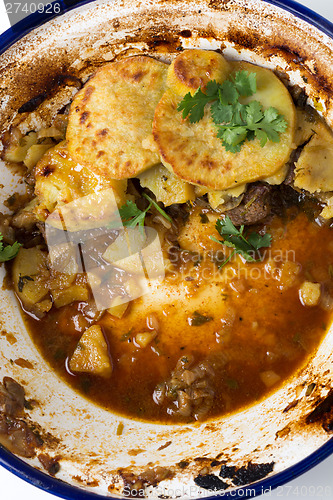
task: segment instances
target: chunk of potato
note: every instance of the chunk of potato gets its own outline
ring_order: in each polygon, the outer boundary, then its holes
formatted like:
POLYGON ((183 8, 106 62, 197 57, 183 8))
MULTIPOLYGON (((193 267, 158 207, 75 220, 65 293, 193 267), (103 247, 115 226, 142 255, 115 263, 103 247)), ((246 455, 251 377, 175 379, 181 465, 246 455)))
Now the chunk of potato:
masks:
POLYGON ((84 332, 69 362, 69 367, 72 372, 81 372, 96 375, 107 378, 111 376, 112 372, 112 366, 107 344, 100 326, 98 325, 93 325, 84 332))
POLYGON ((59 308, 69 304, 76 301, 80 301, 84 302, 88 301, 89 295, 88 288, 82 285, 74 284, 63 290, 59 289, 52 292, 55 307, 59 308))
POLYGON ((117 296, 112 301, 111 305, 107 310, 108 313, 120 319, 121 318, 123 317, 128 307, 129 303, 128 298, 117 296))
POLYGON ((103 257, 106 261, 110 263, 114 263, 139 252, 142 248, 144 244, 146 239, 145 234, 138 229, 140 228, 128 229, 125 228, 118 236, 114 242, 109 245, 103 255, 103 257))
POLYGON ((310 108, 304 109, 298 109, 297 107, 296 112, 295 140, 295 146, 302 145, 310 139, 316 131, 317 127, 320 126, 321 122, 318 115, 310 108))
POLYGON ((19 144, 14 144, 9 147, 5 152, 4 156, 4 160, 7 161, 16 163, 23 162, 30 147, 37 144, 37 136, 36 132, 31 132, 25 136, 20 140, 19 144))
POLYGON ((208 190, 208 199, 210 206, 215 210, 219 205, 223 205, 228 202, 233 198, 237 198, 246 191, 246 184, 242 184, 244 185, 237 186, 233 188, 223 191, 218 191, 208 190))
POLYGON ((299 296, 301 301, 304 306, 315 306, 319 304, 321 293, 321 287, 319 283, 314 283, 307 281, 305 281, 301 286, 299 290, 299 296))
POLYGON ((321 191, 326 192, 333 191, 333 132, 322 122, 316 126, 316 132, 308 143, 304 148, 296 164, 295 173, 295 178, 294 183, 296 187, 303 189, 311 193, 321 191))
POLYGON ((12 275, 15 291, 22 302, 27 309, 33 310, 35 304, 42 300, 49 293, 48 280, 50 274, 47 265, 47 253, 36 247, 26 249, 21 247, 14 261, 12 271, 12 275))
POLYGON ((149 331, 138 333, 136 334, 135 338, 135 342, 139 347, 144 348, 148 346, 156 337, 158 333, 154 330, 151 331, 149 331))
POLYGON ((46 143, 40 144, 36 144, 32 146, 28 149, 27 153, 24 159, 24 163, 26 167, 30 170, 34 167, 35 167, 38 162, 49 149, 53 146, 53 142, 51 141, 46 143))
POLYGON ((35 210, 36 214, 43 220, 53 211, 52 217, 48 217, 48 222, 54 226, 62 228, 61 217, 57 217, 57 207, 61 208, 66 229, 72 231, 100 226, 107 222, 114 211, 125 203, 126 180, 116 180, 99 176, 72 159, 67 149, 66 142, 64 141, 47 151, 37 165, 35 171, 36 184, 35 190, 39 203, 35 210), (114 197, 114 203, 111 197, 112 193, 114 197))
POLYGON ((177 177, 162 165, 159 165, 148 170, 140 175, 139 176, 141 186, 150 189, 156 197, 157 201, 161 202, 166 206, 177 203, 185 203, 190 200, 194 200, 195 198, 194 186, 188 183, 183 181, 177 177))
POLYGON ((137 228, 132 229, 124 229, 113 243, 109 245, 103 255, 104 260, 130 273, 143 273, 143 269, 139 252, 142 248, 146 238, 144 234, 137 228))

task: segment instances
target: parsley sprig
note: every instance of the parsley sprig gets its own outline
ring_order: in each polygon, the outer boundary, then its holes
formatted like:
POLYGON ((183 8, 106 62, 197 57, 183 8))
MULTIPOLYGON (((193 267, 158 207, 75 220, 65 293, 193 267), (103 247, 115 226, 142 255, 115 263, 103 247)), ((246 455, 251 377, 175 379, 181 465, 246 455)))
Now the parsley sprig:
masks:
POLYGON ((127 200, 126 204, 119 209, 119 213, 123 223, 124 227, 133 228, 137 226, 142 229, 144 226, 145 218, 147 213, 151 208, 152 206, 167 220, 172 224, 172 220, 170 217, 150 196, 143 192, 143 196, 149 201, 148 207, 144 210, 140 210, 137 206, 135 202, 131 200, 127 200))
POLYGON ((208 81, 204 93, 200 87, 194 94, 188 93, 178 105, 177 109, 182 112, 183 119, 187 118, 192 123, 196 123, 203 118, 206 105, 211 104, 210 110, 212 119, 217 128, 217 136, 221 141, 226 150, 235 153, 240 151, 242 146, 246 140, 250 141, 256 138, 259 139, 261 147, 264 147, 268 140, 274 142, 279 142, 281 133, 285 132, 287 125, 285 118, 273 106, 265 110, 259 101, 254 100, 247 104, 241 104, 240 98, 253 96, 257 92, 256 74, 244 70, 237 72, 221 84, 214 80, 208 81))
POLYGON ((219 267, 221 268, 229 262, 235 254, 239 254, 248 262, 254 262, 261 259, 260 258, 256 258, 258 250, 261 248, 270 246, 272 239, 270 234, 268 233, 262 236, 257 233, 253 232, 248 235, 244 231, 244 224, 238 230, 234 225, 228 216, 223 219, 218 219, 215 227, 218 232, 223 238, 223 240, 219 240, 212 236, 210 237, 213 241, 234 249, 227 259, 223 261, 219 267))
POLYGON ((0 263, 5 262, 15 258, 19 250, 22 245, 16 241, 15 241, 13 245, 10 245, 4 246, 2 240, 3 240, 3 236, 0 232, 0 263))

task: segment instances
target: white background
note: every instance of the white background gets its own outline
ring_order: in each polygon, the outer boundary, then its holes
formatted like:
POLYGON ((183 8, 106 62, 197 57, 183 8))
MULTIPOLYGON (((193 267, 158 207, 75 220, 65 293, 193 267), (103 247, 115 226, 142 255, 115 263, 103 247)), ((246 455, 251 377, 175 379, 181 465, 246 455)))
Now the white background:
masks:
MULTIPOLYGON (((260 496, 260 500, 277 499, 281 499, 312 498, 318 500, 333 500, 333 456, 332 456, 305 474, 289 483, 281 489, 272 491, 260 496)), ((8 472, 4 468, 0 467, 0 500, 51 500, 56 498, 52 495, 44 492, 32 486, 8 472)), ((314 10, 333 22, 333 0, 299 0, 299 3, 304 5, 314 10)), ((0 33, 10 27, 7 15, 4 8, 4 0, 0 0, 0 33)))

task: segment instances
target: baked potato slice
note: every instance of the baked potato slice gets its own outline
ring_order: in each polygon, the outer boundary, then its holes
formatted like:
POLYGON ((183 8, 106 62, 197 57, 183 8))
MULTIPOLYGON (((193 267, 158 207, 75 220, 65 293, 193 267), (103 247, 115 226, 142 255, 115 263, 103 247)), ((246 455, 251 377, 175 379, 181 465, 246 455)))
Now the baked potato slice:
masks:
POLYGON ((103 178, 123 179, 133 177, 161 161, 157 152, 150 149, 152 142, 152 123, 156 106, 164 91, 168 65, 146 56, 135 56, 119 61, 110 63, 99 69, 96 73, 76 95, 71 106, 67 131, 68 149, 73 158, 103 178))
POLYGON ((254 100, 259 100, 265 109, 271 106, 275 107, 286 119, 288 126, 286 131, 280 135, 280 141, 276 143, 268 141, 265 146, 261 147, 259 140, 246 141, 238 153, 227 152, 216 135, 216 128, 211 118, 207 105, 203 119, 196 123, 191 124, 188 120, 184 120, 181 113, 176 110, 182 98, 169 88, 164 94, 155 111, 153 127, 153 133, 163 164, 177 176, 187 182, 208 187, 215 190, 225 190, 240 184, 257 181, 273 175, 286 163, 294 146, 295 108, 289 92, 283 84, 274 73, 266 69, 247 63, 231 63, 233 71, 245 70, 257 74, 257 92, 251 97, 244 99, 244 103, 254 100))
POLYGON ((226 79, 231 69, 229 62, 220 54, 216 52, 207 50, 190 49, 184 51, 174 59, 169 67, 167 77, 167 86, 177 94, 183 96, 189 92, 192 94, 200 87, 204 89, 209 80, 214 80, 221 82, 226 79))

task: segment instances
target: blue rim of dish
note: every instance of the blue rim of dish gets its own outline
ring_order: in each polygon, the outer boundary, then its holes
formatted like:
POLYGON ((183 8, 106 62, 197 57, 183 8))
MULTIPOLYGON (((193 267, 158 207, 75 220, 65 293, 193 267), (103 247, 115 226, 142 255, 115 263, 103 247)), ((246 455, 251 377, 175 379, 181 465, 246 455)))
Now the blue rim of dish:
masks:
MULTIPOLYGON (((103 498, 103 496, 66 483, 34 468, 4 448, 0 445, 0 465, 15 475, 36 487, 66 500, 97 500, 103 498)), ((333 437, 323 445, 307 457, 296 464, 268 478, 230 492, 222 491, 206 498, 208 500, 218 499, 219 497, 237 499, 257 496, 268 490, 272 490, 296 478, 321 462, 333 453, 333 437)), ((57 3, 61 5, 61 10, 59 14, 35 13, 28 16, 9 29, 0 36, 0 55, 4 52, 14 43, 31 31, 50 20, 63 14, 73 9, 95 1, 95 0, 57 0, 52 4, 57 3)), ((316 27, 331 38, 333 38, 333 23, 306 7, 292 0, 263 0, 267 3, 271 4, 291 13, 297 17, 316 27)))

